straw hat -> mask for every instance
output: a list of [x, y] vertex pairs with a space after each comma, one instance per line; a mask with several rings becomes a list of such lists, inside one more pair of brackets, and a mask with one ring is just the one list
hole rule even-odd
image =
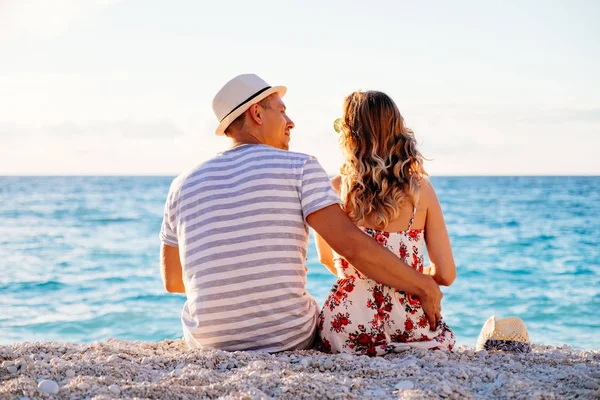
[[527, 353], [531, 351], [528, 332], [524, 322], [520, 319], [516, 317], [511, 317], [503, 319], [499, 319], [494, 315], [487, 320], [483, 326], [476, 345], [476, 350], [500, 351], [523, 352]]
[[216, 95], [213, 100], [213, 110], [220, 123], [215, 131], [218, 136], [223, 136], [227, 127], [238, 117], [244, 113], [250, 106], [259, 102], [273, 93], [278, 93], [282, 98], [288, 90], [283, 86], [271, 86], [261, 78], [254, 74], [244, 74], [235, 77], [225, 84]]

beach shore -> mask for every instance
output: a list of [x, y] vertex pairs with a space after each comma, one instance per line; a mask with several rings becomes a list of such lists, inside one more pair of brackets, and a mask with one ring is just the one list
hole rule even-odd
[[314, 351], [299, 351], [270, 354], [255, 352], [226, 352], [214, 350], [189, 350], [181, 340], [167, 340], [156, 343], [110, 340], [82, 345], [56, 342], [22, 343], [0, 346], [0, 399], [110, 399], [114, 398], [193, 399], [209, 398], [234, 399], [262, 399], [271, 398], [294, 399], [398, 399], [444, 398], [455, 399], [472, 398], [541, 399], [600, 398], [600, 350], [582, 351], [565, 346], [559, 347], [534, 345], [531, 354], [513, 354], [478, 352], [463, 346], [452, 352], [411, 350], [376, 358], [348, 355], [328, 355]]

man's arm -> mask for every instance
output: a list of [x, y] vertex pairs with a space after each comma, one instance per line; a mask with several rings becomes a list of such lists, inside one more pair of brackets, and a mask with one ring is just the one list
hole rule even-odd
[[185, 293], [185, 288], [182, 276], [182, 268], [179, 253], [179, 249], [162, 243], [161, 246], [161, 273], [163, 282], [166, 290], [171, 293]]
[[391, 252], [383, 247], [359, 230], [337, 204], [335, 204], [312, 213], [306, 218], [309, 225], [339, 254], [345, 258], [362, 273], [373, 280], [418, 296], [427, 318], [433, 331], [441, 317], [441, 304], [442, 294], [438, 286], [432, 278], [417, 271], [401, 260]]

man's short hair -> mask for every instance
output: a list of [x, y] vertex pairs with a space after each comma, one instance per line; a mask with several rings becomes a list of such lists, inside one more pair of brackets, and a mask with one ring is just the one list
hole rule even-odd
[[[230, 128], [234, 128], [237, 130], [242, 130], [245, 124], [246, 118], [246, 112], [244, 112], [233, 121], [231, 123], [225, 130], [225, 134], [231, 133], [230, 132]], [[257, 104], [261, 105], [264, 108], [270, 108], [271, 96], [273, 95], [270, 95], [263, 99]]]

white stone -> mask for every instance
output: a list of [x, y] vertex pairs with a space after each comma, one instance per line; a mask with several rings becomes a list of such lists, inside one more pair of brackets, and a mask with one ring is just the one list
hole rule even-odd
[[13, 361], [5, 360], [7, 361], [3, 361], [1, 366], [3, 367], [1, 368], [7, 368], [14, 365], [14, 362]]
[[488, 355], [488, 354], [487, 350], [483, 349], [478, 351], [477, 352], [477, 356], [482, 357], [484, 357]]
[[395, 389], [400, 390], [410, 390], [414, 388], [414, 384], [413, 382], [408, 380], [398, 382], [395, 386]]
[[600, 385], [590, 380], [586, 380], [583, 385], [585, 388], [593, 390], [600, 389]]
[[12, 365], [10, 366], [8, 366], [7, 369], [9, 373], [14, 374], [18, 372], [18, 368], [16, 366]]
[[112, 355], [107, 358], [107, 362], [111, 363], [112, 362], [119, 361], [120, 359], [121, 358], [117, 355]]
[[108, 387], [109, 391], [114, 394], [120, 394], [121, 389], [120, 388], [118, 385], [113, 384]]
[[83, 390], [87, 390], [91, 387], [89, 383], [85, 382], [80, 382], [77, 386], [78, 389]]
[[266, 367], [266, 362], [261, 360], [254, 361], [252, 367], [258, 369], [265, 369]]
[[334, 366], [335, 365], [333, 361], [331, 359], [327, 359], [324, 364], [323, 367], [323, 368], [327, 370], [331, 370]]
[[65, 374], [68, 378], [73, 378], [76, 374], [74, 370], [70, 369], [66, 371]]
[[48, 394], [57, 394], [59, 391], [59, 387], [57, 383], [55, 381], [51, 380], [42, 380], [38, 385], [38, 389], [42, 392]]
[[448, 395], [452, 393], [452, 391], [450, 387], [447, 382], [443, 382], [441, 386], [441, 391], [446, 394], [448, 394]]
[[307, 368], [308, 367], [312, 364], [312, 360], [309, 358], [303, 358], [300, 363], [303, 367]]

